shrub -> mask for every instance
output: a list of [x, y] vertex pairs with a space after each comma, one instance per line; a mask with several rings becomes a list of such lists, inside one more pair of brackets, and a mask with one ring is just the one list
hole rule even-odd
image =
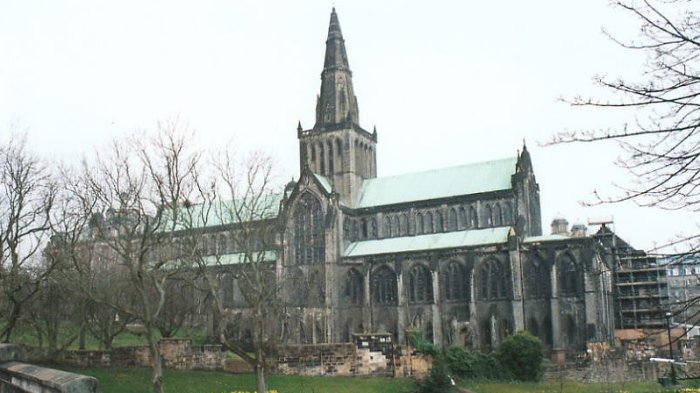
[[443, 355], [438, 355], [434, 360], [432, 367], [429, 374], [419, 385], [419, 393], [445, 393], [454, 391], [454, 387], [452, 384], [452, 380], [448, 374], [448, 368]]
[[451, 347], [446, 352], [445, 356], [448, 368], [453, 374], [462, 378], [471, 379], [504, 379], [504, 375], [502, 367], [497, 359], [492, 354], [486, 354], [475, 351], [471, 351], [461, 347]]
[[506, 338], [500, 346], [496, 356], [505, 370], [511, 374], [515, 379], [523, 381], [538, 381], [542, 375], [543, 349], [542, 342], [536, 337], [527, 332], [520, 331], [515, 334]]
[[407, 330], [406, 333], [410, 344], [415, 348], [417, 352], [429, 355], [435, 358], [439, 355], [440, 351], [438, 347], [431, 342], [425, 339], [420, 331], [414, 330]]

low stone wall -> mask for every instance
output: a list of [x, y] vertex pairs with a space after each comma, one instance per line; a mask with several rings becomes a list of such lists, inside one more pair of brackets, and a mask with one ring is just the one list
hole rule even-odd
[[354, 343], [346, 343], [286, 346], [279, 348], [276, 360], [276, 371], [282, 374], [291, 375], [322, 376], [370, 376], [403, 377], [413, 376], [420, 378], [427, 374], [432, 364], [432, 359], [417, 353], [413, 348], [407, 347], [400, 348], [395, 346], [391, 334], [361, 334], [353, 336]]
[[9, 344], [0, 344], [0, 393], [100, 393], [98, 382], [95, 378], [37, 366], [16, 361], [21, 357], [23, 351], [17, 346]]

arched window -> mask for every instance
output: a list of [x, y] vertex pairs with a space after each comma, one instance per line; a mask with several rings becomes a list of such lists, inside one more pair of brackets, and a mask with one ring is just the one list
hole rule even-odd
[[501, 226], [502, 224], [502, 213], [500, 205], [497, 202], [494, 207], [494, 212], [493, 210], [494, 216], [494, 225], [497, 226]]
[[580, 273], [573, 259], [568, 255], [564, 255], [559, 260], [557, 266], [560, 296], [579, 296], [582, 289]]
[[387, 215], [384, 219], [384, 237], [392, 237], [392, 231], [391, 218], [388, 216]]
[[487, 204], [485, 207], [484, 212], [486, 227], [492, 227], [493, 225], [493, 212], [491, 206]]
[[448, 264], [444, 271], [443, 276], [442, 284], [444, 288], [445, 299], [450, 301], [467, 300], [469, 299], [468, 280], [465, 268], [457, 262], [453, 261]]
[[400, 228], [400, 232], [399, 235], [403, 236], [408, 235], [409, 230], [408, 219], [408, 214], [404, 213], [401, 217], [399, 228]]
[[294, 216], [295, 229], [294, 234], [295, 256], [297, 264], [319, 263], [325, 261], [325, 235], [323, 225], [323, 215], [320, 202], [308, 192], [302, 196], [297, 204]]
[[318, 146], [319, 152], [319, 170], [320, 174], [324, 175], [325, 173], [325, 159], [324, 148], [323, 144], [319, 144], [319, 148]]
[[427, 212], [424, 216], [424, 225], [425, 233], [432, 233], [434, 232], [434, 228], [433, 215], [431, 212]]
[[438, 211], [435, 215], [435, 231], [438, 232], [443, 232], [444, 230], [444, 222], [442, 212]]
[[469, 208], [469, 227], [474, 229], [478, 228], [479, 224], [478, 220], [478, 216], [475, 208], [473, 206]]
[[337, 166], [336, 170], [341, 171], [343, 170], [343, 155], [342, 142], [339, 138], [336, 142], [337, 147], [336, 152], [337, 159], [336, 166]]
[[393, 216], [392, 221], [392, 232], [394, 235], [395, 236], [399, 236], [401, 232], [399, 220], [399, 217], [397, 216]]
[[202, 255], [207, 255], [207, 254], [209, 250], [209, 245], [208, 247], [209, 241], [208, 236], [205, 235], [201, 237], [201, 251]]
[[361, 233], [360, 234], [362, 239], [367, 239], [369, 231], [367, 219], [363, 218], [362, 218], [360, 222], [361, 224], [360, 231]]
[[409, 272], [408, 283], [409, 301], [413, 303], [428, 302], [432, 301], [433, 297], [432, 280], [432, 275], [428, 268], [422, 265], [414, 265]]
[[226, 235], [220, 233], [219, 237], [218, 254], [221, 255], [226, 254], [228, 251], [227, 243], [227, 239]]
[[479, 298], [486, 300], [506, 298], [507, 294], [507, 270], [499, 260], [495, 259], [489, 259], [482, 263], [478, 271], [477, 281], [479, 288]]
[[233, 306], [234, 302], [234, 279], [233, 275], [229, 274], [224, 274], [221, 279], [222, 281], [222, 297], [221, 301], [223, 306], [228, 308]]
[[397, 288], [396, 277], [393, 271], [388, 266], [381, 266], [375, 271], [371, 273], [371, 281], [372, 299], [375, 304], [382, 305], [392, 305], [396, 303], [397, 293]]
[[333, 175], [334, 171], [334, 159], [335, 157], [333, 153], [333, 145], [332, 141], [328, 141], [328, 173]]
[[451, 208], [448, 212], [448, 217], [447, 230], [450, 231], [455, 231], [457, 228], [457, 212], [455, 208]]
[[423, 216], [421, 213], [417, 213], [416, 218], [416, 235], [418, 235], [423, 234], [424, 230]]
[[370, 220], [370, 235], [372, 239], [376, 239], [378, 236], [378, 225], [377, 221], [375, 217], [372, 217]]
[[362, 303], [363, 299], [364, 288], [363, 281], [363, 276], [355, 269], [353, 268], [348, 271], [345, 282], [345, 296], [348, 303], [354, 305], [358, 305]]
[[536, 256], [526, 260], [524, 268], [525, 296], [528, 298], [548, 298], [550, 295], [550, 280], [549, 268], [544, 260]]

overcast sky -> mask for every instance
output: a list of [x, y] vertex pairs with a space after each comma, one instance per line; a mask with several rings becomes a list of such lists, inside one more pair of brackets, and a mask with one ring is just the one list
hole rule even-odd
[[605, 194], [616, 193], [613, 185], [630, 179], [611, 164], [620, 152], [614, 144], [541, 147], [553, 134], [568, 129], [615, 127], [634, 120], [633, 114], [571, 108], [557, 98], [604, 93], [591, 82], [594, 75], [639, 77], [645, 57], [623, 50], [600, 32], [603, 27], [622, 37], [635, 37], [639, 27], [635, 21], [603, 0], [471, 1], [400, 0], [238, 1], [229, 0], [191, 1], [64, 1], [5, 0], [0, 2], [0, 133], [6, 136], [14, 123], [28, 131], [30, 142], [40, 153], [58, 160], [71, 160], [116, 137], [140, 129], [153, 129], [157, 121], [178, 116], [197, 131], [197, 142], [209, 148], [232, 142], [240, 152], [259, 148], [276, 157], [283, 178], [298, 177], [297, 121], [307, 128], [312, 127], [330, 11], [335, 4], [344, 35], [360, 109], [360, 122], [365, 129], [378, 128], [378, 176], [399, 174], [515, 155], [525, 139], [532, 156], [541, 192], [545, 234], [553, 217], [562, 216], [575, 223], [612, 215], [619, 235], [645, 249], [696, 229], [695, 216], [624, 205], [584, 208], [579, 202], [592, 200], [593, 189]]

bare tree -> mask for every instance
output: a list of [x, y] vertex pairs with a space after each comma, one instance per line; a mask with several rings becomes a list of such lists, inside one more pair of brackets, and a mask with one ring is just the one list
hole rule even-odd
[[614, 94], [615, 100], [605, 100], [588, 97], [578, 97], [566, 101], [575, 106], [619, 109], [624, 108], [637, 110], [636, 122], [618, 128], [602, 130], [589, 130], [560, 133], [553, 138], [552, 143], [617, 141], [625, 152], [616, 163], [631, 173], [633, 179], [620, 195], [609, 197], [599, 197], [601, 202], [616, 202], [632, 200], [644, 206], [655, 206], [668, 209], [686, 209], [697, 212], [700, 208], [700, 69], [700, 14], [692, 2], [681, 0], [612, 1], [612, 5], [637, 19], [640, 24], [640, 37], [630, 40], [624, 40], [608, 35], [624, 48], [645, 53], [648, 58], [646, 72], [638, 79], [596, 77], [595, 82]]
[[56, 186], [47, 165], [29, 150], [24, 136], [13, 134], [0, 147], [0, 287], [2, 291], [2, 317], [4, 324], [0, 329], [0, 338], [4, 343], [9, 341], [20, 317], [24, 306], [39, 291], [41, 282], [51, 273], [52, 265], [41, 261], [41, 250], [48, 240], [50, 215], [56, 194]]
[[[191, 206], [183, 211], [188, 217], [182, 222], [188, 222], [189, 242], [193, 243], [188, 249], [194, 252], [190, 259], [196, 262], [199, 273], [199, 279], [209, 293], [211, 306], [215, 322], [215, 334], [222, 345], [239, 356], [255, 370], [257, 393], [267, 392], [266, 374], [267, 370], [266, 357], [274, 346], [279, 307], [278, 288], [282, 279], [275, 276], [275, 254], [277, 250], [276, 236], [279, 232], [278, 214], [280, 203], [280, 195], [275, 187], [272, 160], [259, 153], [252, 154], [242, 162], [236, 161], [229, 153], [223, 153], [215, 165], [217, 182], [209, 188], [201, 188], [203, 203]], [[238, 322], [228, 308], [233, 289], [233, 283], [224, 280], [236, 280], [245, 313], [242, 318], [249, 322], [252, 329], [249, 343], [231, 334], [230, 327]], [[224, 226], [228, 231], [211, 235], [206, 232], [206, 226]], [[247, 344], [252, 344], [253, 354], [248, 353]]]
[[[108, 151], [97, 152], [93, 162], [83, 161], [79, 179], [73, 189], [84, 195], [83, 216], [90, 219], [89, 230], [82, 234], [85, 240], [72, 250], [76, 255], [89, 251], [89, 264], [77, 263], [83, 277], [95, 278], [94, 272], [107, 269], [125, 277], [126, 290], [134, 296], [133, 301], [112, 296], [109, 291], [92, 291], [86, 288], [92, 302], [115, 310], [117, 315], [128, 316], [142, 323], [152, 362], [154, 393], [164, 392], [162, 365], [157, 339], [158, 321], [165, 308], [169, 280], [187, 268], [183, 259], [172, 253], [178, 250], [172, 246], [175, 232], [180, 229], [178, 217], [171, 214], [187, 204], [196, 188], [197, 171], [201, 155], [191, 147], [190, 136], [185, 134], [177, 120], [159, 124], [159, 132], [153, 137], [142, 135], [113, 143]], [[82, 191], [78, 184], [86, 187]]]

